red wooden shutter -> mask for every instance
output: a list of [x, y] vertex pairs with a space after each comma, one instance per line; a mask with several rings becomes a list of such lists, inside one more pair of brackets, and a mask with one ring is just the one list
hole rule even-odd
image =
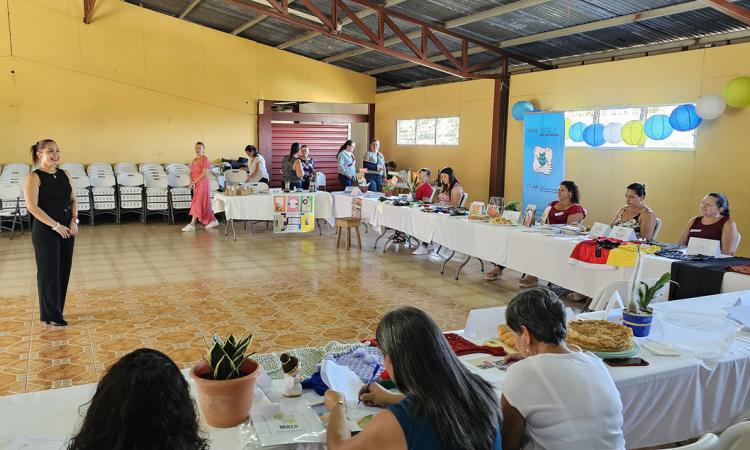
[[349, 137], [349, 125], [333, 124], [300, 124], [272, 123], [272, 159], [268, 168], [272, 187], [281, 187], [282, 183], [281, 166], [282, 158], [289, 154], [292, 143], [307, 144], [310, 150], [309, 156], [314, 160], [315, 170], [325, 173], [327, 181], [327, 191], [341, 191], [342, 187], [338, 179], [337, 154], [340, 147]]

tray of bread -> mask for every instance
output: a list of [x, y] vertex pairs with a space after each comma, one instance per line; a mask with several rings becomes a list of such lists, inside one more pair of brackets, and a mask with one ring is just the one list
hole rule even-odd
[[632, 330], [628, 327], [603, 320], [576, 320], [568, 323], [567, 340], [568, 344], [580, 347], [583, 350], [590, 351], [601, 357], [631, 357], [626, 355], [633, 353], [637, 354], [638, 348], [633, 339]]
[[488, 222], [492, 219], [489, 215], [481, 214], [469, 214], [468, 216], [468, 220], [475, 221]]
[[506, 346], [515, 349], [516, 342], [515, 341], [515, 335], [511, 329], [507, 325], [503, 324], [498, 326], [498, 336], [500, 341]]
[[501, 217], [494, 217], [488, 222], [493, 225], [494, 225], [515, 226], [517, 225], [512, 221]]

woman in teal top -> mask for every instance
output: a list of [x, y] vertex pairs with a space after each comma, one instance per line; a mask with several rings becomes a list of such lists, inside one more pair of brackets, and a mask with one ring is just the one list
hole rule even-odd
[[360, 398], [366, 405], [383, 407], [387, 409], [376, 415], [362, 432], [352, 438], [346, 418], [346, 401], [341, 393], [329, 390], [325, 395], [325, 403], [330, 412], [327, 435], [327, 447], [333, 450], [501, 450], [501, 424], [499, 400], [491, 386], [477, 375], [471, 373], [456, 356], [436, 324], [425, 312], [413, 307], [402, 307], [386, 313], [378, 326], [376, 336], [384, 357], [385, 365], [401, 394], [391, 392], [374, 383]]

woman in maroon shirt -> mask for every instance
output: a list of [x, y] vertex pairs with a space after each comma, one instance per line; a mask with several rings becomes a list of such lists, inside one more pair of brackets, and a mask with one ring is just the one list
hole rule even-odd
[[729, 204], [727, 197], [720, 193], [710, 193], [702, 199], [700, 206], [701, 216], [694, 217], [687, 224], [679, 240], [679, 244], [686, 245], [691, 237], [715, 240], [721, 241], [721, 253], [727, 255], [734, 255], [739, 244], [740, 238], [737, 228], [736, 222], [730, 217]]
[[[586, 213], [585, 209], [579, 204], [580, 195], [578, 187], [573, 181], [566, 180], [561, 182], [558, 189], [558, 199], [549, 204], [549, 211], [545, 220], [546, 224], [569, 224], [582, 222], [585, 217]], [[523, 288], [535, 286], [539, 281], [536, 277], [527, 274], [522, 277], [519, 284]], [[489, 281], [497, 279], [501, 274], [504, 266], [497, 266], [493, 269], [485, 274], [485, 278]]]
[[418, 174], [417, 187], [415, 191], [414, 198], [415, 201], [420, 201], [427, 202], [431, 201], [433, 194], [434, 188], [430, 185], [429, 180], [430, 174], [431, 174], [430, 170], [426, 168], [421, 168]]

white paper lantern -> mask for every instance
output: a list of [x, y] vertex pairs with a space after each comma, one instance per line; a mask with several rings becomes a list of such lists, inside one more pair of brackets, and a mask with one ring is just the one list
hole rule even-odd
[[604, 129], [604, 138], [607, 143], [616, 144], [622, 142], [622, 138], [621, 134], [623, 125], [619, 123], [611, 123], [606, 125]]
[[701, 96], [696, 102], [695, 106], [697, 114], [703, 119], [710, 120], [717, 118], [725, 111], [726, 104], [723, 98], [717, 95]]

